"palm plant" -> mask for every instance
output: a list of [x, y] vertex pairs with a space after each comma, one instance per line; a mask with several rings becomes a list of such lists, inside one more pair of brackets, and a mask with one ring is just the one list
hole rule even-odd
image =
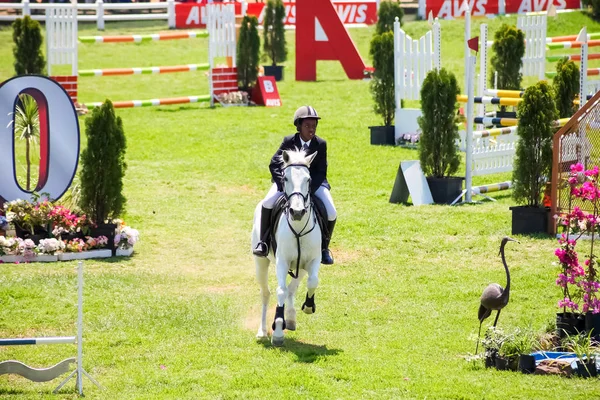
[[31, 191], [31, 155], [30, 155], [32, 144], [36, 144], [40, 134], [40, 126], [38, 105], [32, 96], [25, 94], [20, 94], [18, 103], [15, 108], [14, 118], [11, 122], [14, 126], [15, 137], [25, 141], [26, 149], [25, 153], [26, 157], [26, 190]]

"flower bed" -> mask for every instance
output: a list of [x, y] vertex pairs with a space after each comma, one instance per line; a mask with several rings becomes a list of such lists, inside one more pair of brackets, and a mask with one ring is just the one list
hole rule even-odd
[[[30, 203], [23, 200], [15, 200], [4, 204], [5, 215], [0, 215], [0, 263], [45, 262], [51, 262], [95, 258], [105, 258], [113, 256], [112, 244], [117, 256], [130, 256], [133, 252], [133, 248], [139, 239], [139, 231], [127, 226], [120, 220], [115, 220], [114, 243], [110, 243], [114, 232], [110, 232], [110, 240], [107, 236], [101, 235], [95, 237], [85, 234], [92, 231], [93, 226], [84, 214], [73, 212], [62, 206], [54, 205], [47, 201]], [[14, 227], [15, 236], [9, 236], [7, 232], [13, 232], [10, 228], [11, 223]]]

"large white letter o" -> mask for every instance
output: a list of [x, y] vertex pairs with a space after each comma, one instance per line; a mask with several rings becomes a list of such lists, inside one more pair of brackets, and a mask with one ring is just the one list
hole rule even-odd
[[55, 81], [43, 76], [28, 75], [12, 78], [0, 84], [0, 200], [11, 201], [19, 198], [28, 200], [32, 199], [32, 192], [24, 191], [17, 182], [15, 156], [14, 152], [15, 144], [14, 124], [11, 123], [19, 94], [24, 93], [31, 95], [38, 104], [40, 124], [40, 170], [39, 179], [35, 191], [39, 193], [49, 193], [50, 199], [55, 200], [59, 198], [68, 190], [76, 173], [79, 157], [80, 135], [77, 113], [67, 92]]

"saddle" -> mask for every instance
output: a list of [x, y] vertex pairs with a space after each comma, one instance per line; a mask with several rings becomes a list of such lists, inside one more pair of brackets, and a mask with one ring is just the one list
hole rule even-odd
[[[270, 240], [274, 255], [277, 248], [277, 243], [275, 237], [275, 232], [277, 228], [281, 214], [283, 213], [287, 200], [283, 193], [276, 201], [271, 214], [270, 233]], [[316, 218], [321, 230], [322, 240], [329, 239], [330, 233], [327, 228], [327, 211], [322, 201], [317, 196], [311, 196], [311, 204], [314, 208], [316, 212]]]

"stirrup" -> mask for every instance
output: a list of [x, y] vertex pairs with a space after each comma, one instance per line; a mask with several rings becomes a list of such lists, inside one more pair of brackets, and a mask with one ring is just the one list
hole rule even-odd
[[321, 263], [327, 265], [335, 264], [330, 250], [328, 249], [323, 249], [322, 252], [322, 258]]
[[260, 257], [267, 257], [269, 249], [268, 248], [267, 244], [265, 242], [259, 241], [253, 252], [254, 255]]

